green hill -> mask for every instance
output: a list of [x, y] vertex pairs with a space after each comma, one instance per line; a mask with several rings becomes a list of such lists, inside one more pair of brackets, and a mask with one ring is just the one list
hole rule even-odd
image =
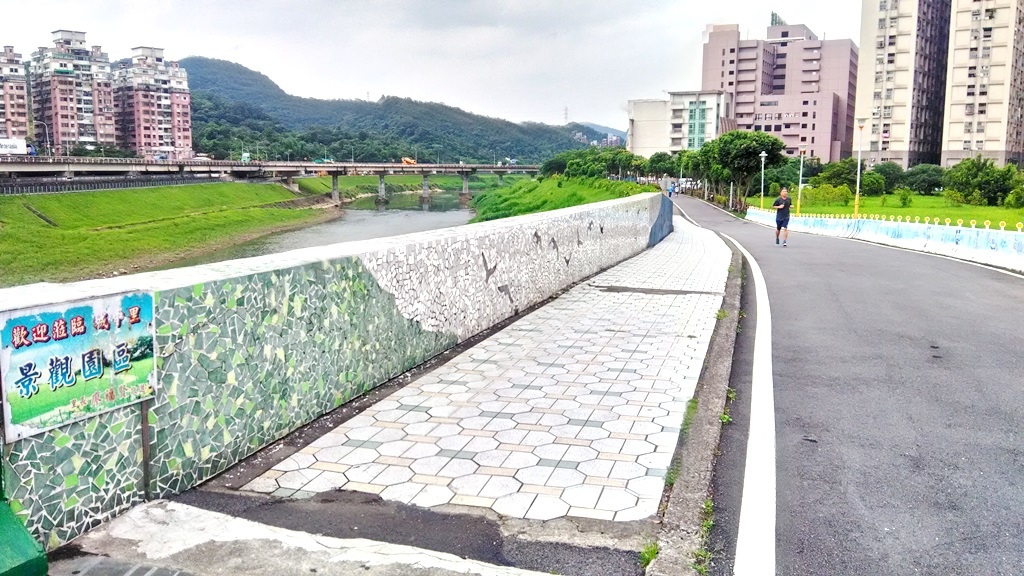
[[[322, 156], [326, 145], [328, 155], [367, 161], [397, 160], [402, 156], [418, 156], [421, 161], [436, 161], [439, 155], [442, 162], [488, 162], [514, 156], [522, 163], [538, 163], [558, 152], [584, 146], [572, 138], [572, 132], [581, 131], [591, 139], [599, 139], [604, 135], [582, 124], [555, 126], [537, 123], [517, 123], [470, 113], [451, 106], [391, 96], [386, 96], [375, 102], [360, 100], [322, 100], [289, 95], [265, 75], [235, 63], [200, 57], [181, 59], [181, 66], [188, 71], [196, 112], [194, 132], [209, 131], [211, 124], [218, 128], [219, 138], [225, 135], [221, 129], [233, 126], [235, 121], [249, 122], [256, 138], [266, 140], [271, 154], [285, 156], [288, 152], [270, 140], [269, 132], [294, 131], [296, 139], [310, 145], [290, 147], [299, 156]], [[225, 154], [241, 144], [197, 138], [196, 148], [202, 151]]]

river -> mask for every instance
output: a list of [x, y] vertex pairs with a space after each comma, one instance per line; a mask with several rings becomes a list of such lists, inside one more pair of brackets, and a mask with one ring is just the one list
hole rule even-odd
[[471, 209], [460, 207], [458, 192], [441, 192], [432, 195], [431, 202], [425, 209], [419, 203], [419, 193], [396, 195], [389, 206], [379, 209], [374, 207], [373, 198], [359, 199], [346, 207], [344, 215], [338, 219], [304, 228], [272, 234], [195, 257], [183, 259], [157, 268], [163, 270], [257, 256], [343, 242], [364, 240], [426, 231], [466, 224], [475, 215]]

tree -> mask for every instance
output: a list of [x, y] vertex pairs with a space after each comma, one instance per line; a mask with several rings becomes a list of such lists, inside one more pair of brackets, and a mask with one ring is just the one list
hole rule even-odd
[[839, 161], [826, 164], [820, 174], [810, 179], [810, 184], [815, 187], [827, 184], [836, 187], [844, 185], [851, 189], [855, 189], [857, 178], [857, 160], [851, 157]]
[[942, 181], [944, 188], [960, 193], [965, 198], [969, 198], [977, 192], [981, 201], [989, 205], [999, 205], [1005, 198], [1014, 188], [1014, 181], [1017, 174], [1016, 169], [1012, 164], [1008, 164], [1002, 169], [996, 167], [994, 162], [990, 159], [979, 156], [973, 158], [965, 159], [946, 171]]
[[941, 166], [930, 164], [919, 164], [912, 167], [904, 173], [903, 181], [906, 186], [919, 194], [926, 195], [933, 195], [942, 185], [944, 170]]
[[885, 191], [886, 182], [883, 176], [877, 173], [869, 171], [861, 174], [861, 183], [860, 194], [868, 196], [881, 196]]
[[893, 193], [895, 189], [903, 184], [904, 176], [904, 170], [900, 165], [893, 162], [883, 162], [874, 166], [871, 171], [880, 175], [885, 179], [885, 194]]
[[783, 152], [785, 147], [784, 143], [779, 139], [771, 135], [761, 132], [751, 132], [736, 130], [726, 133], [711, 142], [717, 142], [717, 162], [723, 168], [729, 171], [741, 191], [749, 191], [751, 182], [756, 174], [760, 174], [762, 167], [760, 155], [763, 151], [767, 154], [764, 164], [765, 169], [784, 165], [788, 161]]
[[670, 175], [675, 174], [678, 168], [677, 164], [671, 155], [665, 152], [656, 152], [648, 159], [648, 173], [653, 176]]

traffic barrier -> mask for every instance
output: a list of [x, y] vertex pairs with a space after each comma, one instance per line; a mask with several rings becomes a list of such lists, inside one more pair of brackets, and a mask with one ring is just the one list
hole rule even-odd
[[[827, 236], [858, 239], [875, 243], [981, 263], [1024, 272], [1024, 225], [1008, 226], [1005, 222], [995, 223], [986, 220], [984, 228], [976, 228], [977, 222], [971, 221], [966, 229], [962, 219], [954, 222], [949, 218], [915, 218], [915, 222], [876, 215], [863, 215], [856, 219], [848, 215], [791, 216], [788, 229], [792, 231]], [[775, 227], [775, 212], [748, 207], [746, 215], [747, 220]]]

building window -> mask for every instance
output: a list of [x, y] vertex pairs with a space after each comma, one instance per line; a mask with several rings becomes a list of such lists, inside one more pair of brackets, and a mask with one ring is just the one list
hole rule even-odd
[[973, 116], [974, 114], [974, 104], [966, 104], [965, 107], [965, 115]]
[[987, 86], [988, 85], [982, 84], [979, 89], [979, 93], [978, 91], [979, 96], [987, 96], [988, 93]]
[[881, 100], [882, 94], [883, 93], [879, 90], [880, 91], [874, 91], [873, 98], [875, 100]]
[[886, 118], [890, 118], [892, 115], [892, 106], [886, 106], [884, 107], [883, 108], [883, 117]]
[[977, 21], [981, 19], [981, 10], [973, 10], [971, 14], [971, 17], [972, 21]]
[[987, 103], [980, 103], [978, 104], [978, 108], [977, 110], [979, 115], [983, 115], [986, 114]]
[[967, 96], [974, 96], [975, 94], [975, 84], [971, 84], [966, 87], [966, 92]]
[[968, 122], [964, 124], [964, 132], [967, 133], [971, 133], [973, 130], [973, 122]]
[[991, 39], [992, 37], [992, 30], [994, 30], [990, 27], [985, 27], [982, 31], [982, 38], [987, 39]]
[[967, 140], [963, 141], [963, 150], [971, 150], [971, 141]]
[[878, 21], [878, 29], [885, 29], [886, 25], [886, 19], [881, 17]]
[[975, 66], [969, 66], [968, 69], [968, 78], [975, 78], [977, 75], [977, 67]]
[[985, 132], [985, 122], [978, 122], [976, 126], [977, 130], [975, 131], [980, 134], [981, 134]]
[[885, 91], [885, 99], [892, 99], [893, 97], [893, 88], [887, 88]]
[[984, 150], [984, 141], [982, 140], [977, 140], [976, 143], [976, 149], [979, 150]]
[[972, 59], [977, 59], [978, 57], [978, 49], [975, 47], [971, 47], [969, 50], [969, 58]]
[[991, 55], [991, 47], [987, 46], [983, 46], [981, 50], [981, 57], [984, 58], [989, 58]]
[[887, 64], [895, 64], [895, 54], [893, 53], [889, 53], [886, 60]]

